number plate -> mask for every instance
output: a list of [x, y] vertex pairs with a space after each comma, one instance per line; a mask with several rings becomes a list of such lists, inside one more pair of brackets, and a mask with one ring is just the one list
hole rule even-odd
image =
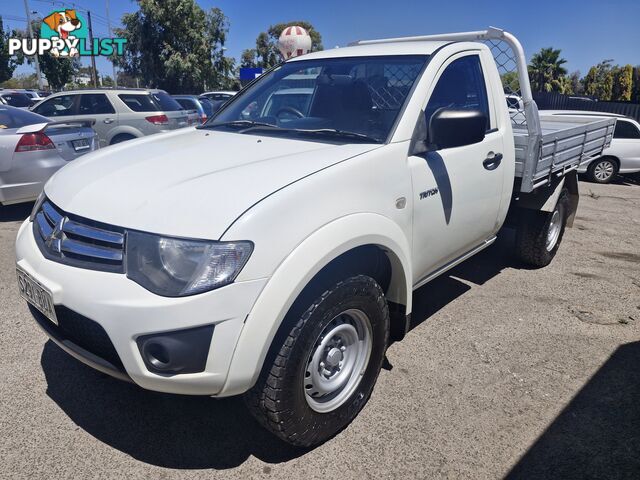
[[55, 324], [58, 325], [52, 295], [46, 288], [19, 267], [16, 267], [17, 279], [21, 297], [36, 308]]
[[80, 151], [85, 150], [90, 148], [90, 143], [88, 139], [81, 139], [77, 140], [73, 140], [72, 143], [73, 146], [75, 151]]

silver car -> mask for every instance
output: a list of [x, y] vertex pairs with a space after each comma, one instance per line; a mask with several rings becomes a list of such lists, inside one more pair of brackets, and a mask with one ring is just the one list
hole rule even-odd
[[206, 122], [208, 116], [206, 112], [204, 103], [210, 101], [205, 98], [202, 100], [195, 95], [173, 95], [172, 97], [188, 112], [189, 122], [190, 125], [198, 125]]
[[98, 147], [97, 136], [91, 127], [92, 119], [76, 122], [55, 122], [34, 113], [6, 105], [0, 105], [0, 205], [4, 205], [35, 200], [42, 190], [44, 184], [54, 172], [66, 164], [84, 154], [94, 150]]
[[53, 94], [33, 107], [32, 111], [47, 117], [63, 120], [80, 120], [86, 118], [92, 118], [96, 120], [94, 127], [98, 135], [101, 147], [144, 136], [188, 126], [187, 111], [163, 90], [149, 89], [89, 89], [87, 90], [62, 92]]

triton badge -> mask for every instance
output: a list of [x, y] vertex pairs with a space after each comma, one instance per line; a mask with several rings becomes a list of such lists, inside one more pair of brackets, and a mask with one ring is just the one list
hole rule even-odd
[[419, 195], [420, 200], [427, 198], [434, 195], [438, 194], [439, 192], [438, 188], [432, 188], [432, 189], [425, 191], [421, 192]]

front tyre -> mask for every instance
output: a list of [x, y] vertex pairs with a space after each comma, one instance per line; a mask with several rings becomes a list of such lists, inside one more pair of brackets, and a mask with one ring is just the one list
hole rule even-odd
[[570, 210], [569, 195], [567, 190], [563, 188], [553, 212], [546, 212], [534, 210], [523, 210], [516, 233], [516, 252], [522, 261], [534, 267], [543, 267], [548, 265], [552, 260], [557, 252], [565, 230], [567, 220]]
[[357, 415], [369, 399], [382, 365], [389, 337], [389, 311], [383, 291], [374, 279], [359, 274], [339, 282], [310, 303], [302, 315], [297, 318], [284, 318], [289, 330], [281, 345], [276, 345], [277, 353], [270, 363], [265, 365], [257, 383], [245, 396], [250, 411], [263, 426], [282, 439], [294, 445], [308, 447], [324, 442], [345, 428]]

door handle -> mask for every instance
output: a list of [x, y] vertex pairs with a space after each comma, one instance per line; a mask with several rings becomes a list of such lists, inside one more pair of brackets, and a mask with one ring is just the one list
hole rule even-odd
[[488, 170], [495, 170], [499, 166], [501, 162], [503, 157], [502, 153], [489, 152], [483, 163], [484, 168]]
[[103, 123], [108, 124], [110, 124], [114, 122], [114, 119], [112, 118], [105, 118], [103, 121]]

